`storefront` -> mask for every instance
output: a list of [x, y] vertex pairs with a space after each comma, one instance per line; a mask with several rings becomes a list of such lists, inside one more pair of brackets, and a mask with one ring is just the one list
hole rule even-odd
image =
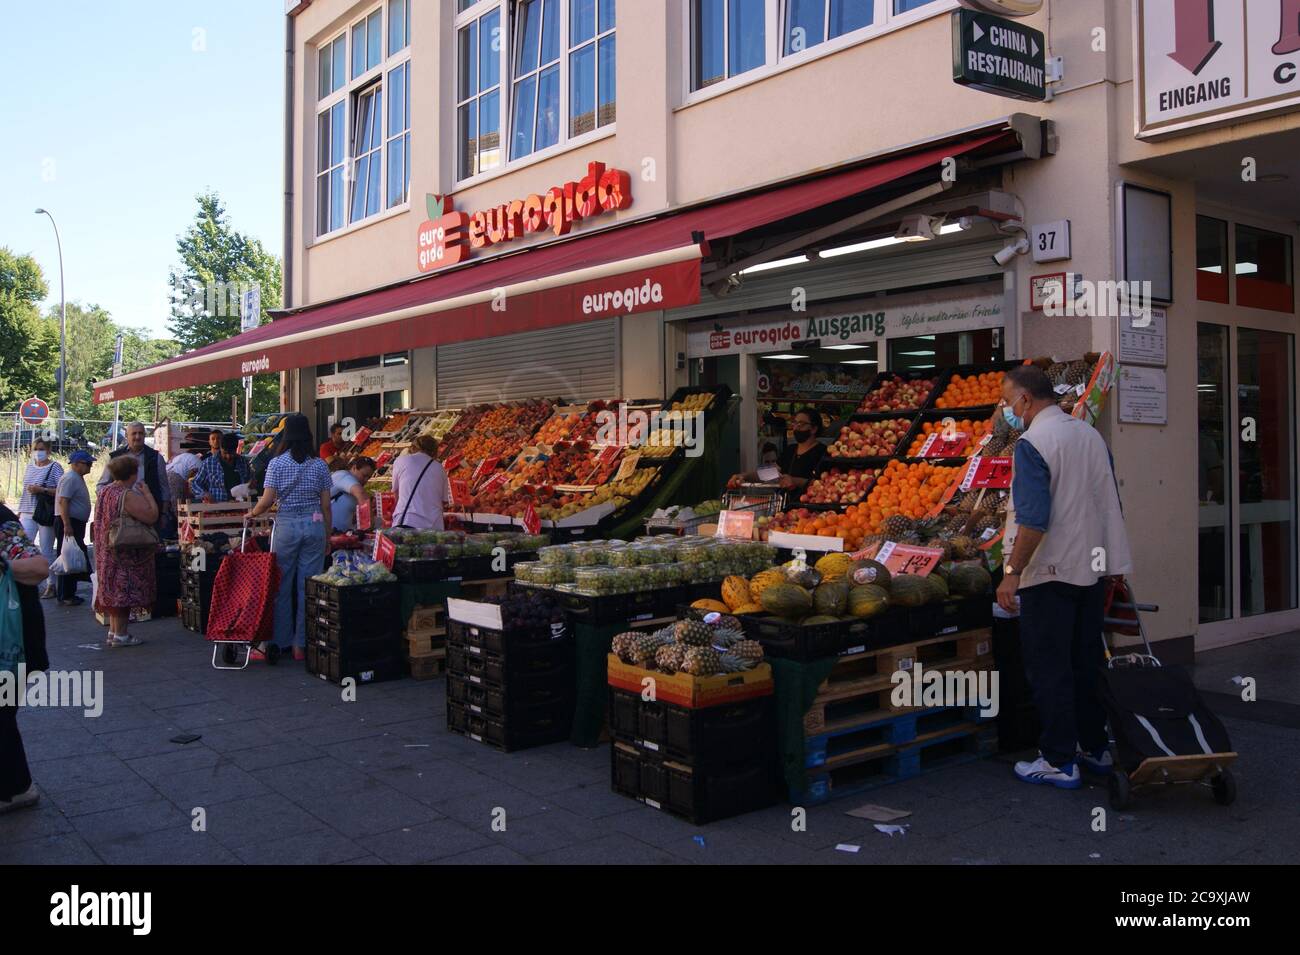
[[406, 352], [318, 365], [315, 377], [316, 395], [314, 425], [317, 434], [326, 435], [335, 422], [341, 423], [348, 440], [358, 430], [371, 424], [374, 420], [411, 405], [411, 373], [409, 356]]

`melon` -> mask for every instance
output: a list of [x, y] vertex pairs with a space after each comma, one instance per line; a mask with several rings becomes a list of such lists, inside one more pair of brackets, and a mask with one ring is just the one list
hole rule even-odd
[[940, 603], [947, 600], [949, 596], [949, 588], [945, 578], [936, 574], [931, 574], [929, 577], [922, 578], [931, 592], [930, 603]]
[[841, 616], [845, 614], [850, 588], [847, 583], [839, 581], [823, 582], [813, 591], [812, 600], [814, 612], [820, 615]]
[[808, 617], [801, 621], [801, 625], [805, 626], [809, 626], [825, 624], [833, 624], [839, 622], [839, 618], [832, 615], [817, 615]]
[[933, 592], [923, 579], [913, 575], [901, 574], [892, 579], [889, 592], [891, 604], [915, 609], [929, 603]]
[[735, 608], [733, 608], [733, 613], [738, 615], [743, 614], [756, 614], [765, 612], [760, 604], [751, 602]]
[[810, 592], [794, 583], [784, 583], [771, 586], [763, 590], [760, 600], [762, 607], [768, 612], [783, 619], [798, 620], [808, 615], [812, 609], [812, 598]]
[[708, 612], [717, 612], [725, 615], [730, 613], [731, 609], [725, 604], [718, 600], [706, 599], [695, 600], [691, 605], [692, 608]]
[[975, 597], [987, 594], [992, 588], [992, 578], [988, 571], [981, 565], [974, 563], [955, 565], [949, 575], [949, 588], [953, 595], [963, 597]]
[[814, 569], [823, 575], [823, 582], [841, 579], [854, 567], [855, 562], [850, 555], [840, 552], [834, 552], [825, 555], [815, 562]]
[[849, 572], [850, 580], [856, 585], [873, 585], [878, 586], [888, 592], [891, 586], [891, 575], [887, 568], [882, 564], [874, 560], [867, 559], [856, 562]]
[[889, 594], [878, 585], [868, 584], [853, 587], [848, 594], [847, 610], [851, 616], [857, 618], [868, 618], [876, 616], [888, 609], [890, 601]]
[[738, 607], [751, 603], [752, 599], [749, 582], [745, 578], [735, 575], [724, 578], [721, 588], [721, 596], [724, 603], [733, 611]]
[[750, 579], [749, 584], [751, 598], [753, 602], [760, 602], [762, 594], [769, 587], [779, 584], [784, 584], [788, 582], [785, 572], [781, 569], [773, 568], [761, 572]]

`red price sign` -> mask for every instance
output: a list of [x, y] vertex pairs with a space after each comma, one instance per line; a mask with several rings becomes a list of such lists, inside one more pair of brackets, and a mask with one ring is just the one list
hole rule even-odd
[[357, 528], [361, 530], [368, 530], [371, 528], [372, 516], [372, 509], [369, 502], [358, 504], [356, 512], [356, 520]]
[[531, 502], [526, 507], [522, 520], [523, 528], [527, 533], [532, 534], [538, 533], [541, 527], [541, 522]]
[[918, 576], [927, 576], [942, 560], [944, 552], [942, 548], [932, 548], [903, 544], [887, 541], [882, 546], [874, 559], [883, 564], [892, 574], [908, 574]]
[[452, 503], [459, 506], [462, 506], [469, 503], [470, 497], [468, 482], [463, 479], [451, 479], [449, 483], [450, 485], [450, 495]]
[[388, 451], [383, 451], [375, 460], [375, 464], [376, 470], [382, 470], [392, 459], [392, 454]]
[[460, 467], [463, 459], [460, 454], [455, 454], [448, 458], [444, 463], [444, 469], [449, 474], [453, 472]]
[[486, 458], [477, 465], [473, 471], [471, 478], [471, 483], [477, 484], [481, 479], [490, 473], [495, 470], [500, 460], [500, 456], [494, 457]]
[[923, 458], [949, 458], [962, 456], [968, 442], [968, 437], [965, 433], [941, 431], [930, 435], [919, 452], [919, 456]]
[[368, 427], [363, 427], [357, 431], [352, 442], [358, 446], [363, 446], [369, 439], [373, 432]]
[[395, 514], [397, 497], [395, 492], [389, 491], [379, 493], [380, 507], [380, 516], [383, 526], [391, 526]]
[[752, 539], [755, 516], [754, 511], [737, 511], [725, 510], [720, 513], [717, 529], [715, 536], [729, 538], [747, 540]]
[[393, 541], [380, 532], [375, 539], [374, 559], [383, 564], [392, 571], [396, 557], [396, 546]]
[[478, 494], [487, 494], [502, 487], [508, 483], [508, 475], [504, 472], [496, 472], [489, 477], [478, 489]]
[[960, 486], [962, 491], [968, 491], [972, 489], [1008, 489], [1011, 485], [1013, 466], [1013, 459], [1009, 457], [992, 457], [976, 456], [970, 461]]
[[615, 445], [607, 445], [600, 450], [596, 456], [595, 462], [598, 467], [613, 461], [619, 454], [621, 450], [621, 446]]

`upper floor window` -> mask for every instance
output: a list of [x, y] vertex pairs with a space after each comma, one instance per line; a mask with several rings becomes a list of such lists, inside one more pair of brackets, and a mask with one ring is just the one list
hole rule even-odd
[[[457, 98], [457, 177], [466, 179], [614, 123], [616, 114], [616, 0], [458, 0], [457, 35], [458, 65]], [[503, 152], [502, 131], [508, 129], [509, 152]]]
[[411, 0], [386, 0], [349, 25], [344, 32], [317, 48], [318, 97], [316, 147], [316, 234], [321, 236], [408, 201], [410, 177], [410, 114], [411, 68], [409, 59]]
[[[690, 52], [690, 88], [693, 92], [765, 66], [774, 66], [783, 57], [792, 56], [833, 39], [888, 22], [893, 18], [921, 8], [937, 0], [689, 0]], [[770, 29], [780, 36], [769, 36]]]

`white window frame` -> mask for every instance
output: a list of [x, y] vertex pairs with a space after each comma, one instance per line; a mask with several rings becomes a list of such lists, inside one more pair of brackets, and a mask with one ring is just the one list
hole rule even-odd
[[894, 0], [875, 0], [875, 10], [872, 24], [789, 54], [784, 53], [784, 25], [787, 19], [788, 0], [766, 0], [765, 39], [766, 58], [763, 65], [699, 89], [692, 89], [696, 53], [692, 17], [693, 0], [680, 0], [682, 35], [685, 45], [682, 61], [679, 110], [763, 80], [787, 70], [869, 41], [886, 34], [941, 15], [948, 14], [959, 7], [958, 0], [937, 0], [907, 13], [893, 14]]
[[[344, 84], [324, 98], [317, 96], [316, 106], [315, 149], [311, 158], [313, 193], [315, 207], [312, 222], [313, 244], [340, 236], [390, 214], [395, 214], [409, 209], [411, 165], [408, 148], [403, 140], [409, 140], [414, 114], [408, 103], [412, 93], [409, 67], [405, 93], [412, 122], [401, 133], [390, 137], [388, 118], [388, 77], [390, 72], [409, 63], [411, 58], [411, 34], [408, 26], [407, 44], [393, 54], [388, 51], [389, 24], [387, 19], [390, 8], [389, 0], [378, 0], [350, 19], [345, 26], [331, 34], [316, 46], [312, 66], [315, 91], [319, 94], [320, 56], [340, 38], [344, 39]], [[356, 175], [355, 135], [359, 94], [369, 93], [372, 87], [382, 91], [384, 100], [381, 111], [379, 145], [380, 182], [378, 211], [352, 219], [352, 196]], [[321, 117], [340, 103], [344, 103], [343, 134], [345, 138], [343, 208], [342, 225], [329, 231], [319, 232], [321, 218], [318, 178], [329, 173], [318, 173]], [[379, 11], [380, 61], [355, 77], [351, 76], [354, 29], [368, 19]], [[402, 145], [408, 157], [403, 169], [407, 179], [406, 200], [388, 206], [388, 153], [390, 142]], [[414, 3], [408, 0], [407, 25], [412, 21]]]
[[[553, 156], [617, 134], [617, 120], [576, 136], [570, 135], [572, 124], [569, 56], [572, 51], [595, 41], [584, 41], [574, 46], [570, 45], [570, 0], [560, 0], [560, 126], [557, 143], [513, 159], [510, 155], [514, 132], [513, 123], [514, 88], [513, 61], [519, 23], [514, 15], [518, 5], [510, 0], [478, 0], [464, 10], [455, 14], [452, 27], [453, 71], [451, 102], [451, 141], [453, 145], [452, 176], [456, 189], [464, 189], [543, 161]], [[503, 41], [499, 53], [499, 124], [502, 161], [496, 166], [465, 177], [461, 177], [460, 160], [462, 148], [459, 138], [459, 108], [462, 103], [459, 96], [460, 52], [459, 36], [461, 29], [495, 9], [499, 10]], [[617, 63], [618, 12], [616, 7], [614, 30], [598, 32], [597, 37], [615, 36], [615, 58]], [[617, 110], [618, 93], [616, 80], [615, 105]], [[597, 114], [599, 110], [599, 88], [597, 88]], [[624, 4], [640, 0], [619, 0]]]

